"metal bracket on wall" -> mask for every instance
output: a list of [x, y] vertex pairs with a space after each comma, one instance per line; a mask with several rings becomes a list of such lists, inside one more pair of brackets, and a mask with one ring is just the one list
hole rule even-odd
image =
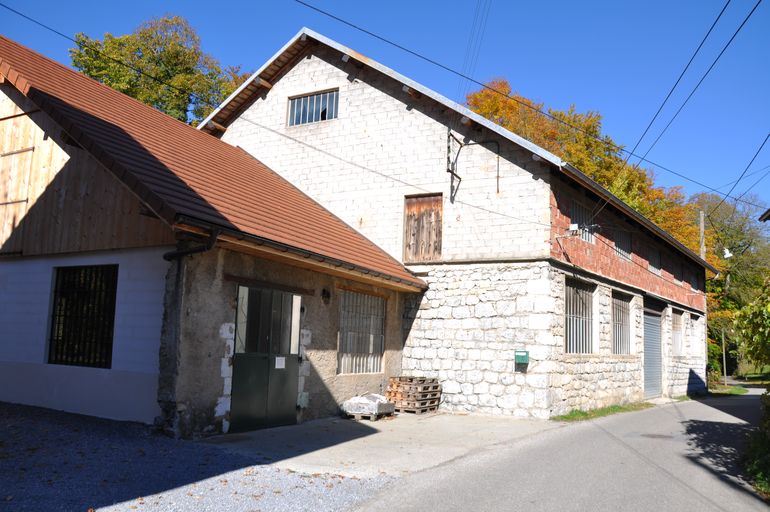
[[[488, 140], [466, 143], [457, 138], [452, 132], [452, 128], [448, 128], [447, 143], [447, 172], [452, 176], [451, 191], [451, 198], [453, 202], [462, 179], [457, 172], [457, 163], [462, 149], [467, 146], [482, 145], [494, 145], [496, 148], [496, 193], [500, 193], [500, 145], [498, 141], [494, 140]], [[452, 140], [456, 141], [459, 147], [452, 159]], [[455, 178], [458, 183], [456, 188], [454, 185]]]

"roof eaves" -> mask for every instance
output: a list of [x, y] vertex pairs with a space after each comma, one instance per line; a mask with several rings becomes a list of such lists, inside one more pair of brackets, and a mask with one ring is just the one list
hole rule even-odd
[[571, 164], [567, 163], [560, 168], [567, 174], [584, 186], [606, 200], [614, 206], [633, 219], [638, 222], [678, 250], [700, 265], [717, 274], [719, 270], [714, 267], [685, 246], [670, 234], [661, 228], [595, 181]]
[[762, 214], [759, 218], [760, 221], [763, 222], [770, 220], [770, 209], [767, 210], [767, 211]]

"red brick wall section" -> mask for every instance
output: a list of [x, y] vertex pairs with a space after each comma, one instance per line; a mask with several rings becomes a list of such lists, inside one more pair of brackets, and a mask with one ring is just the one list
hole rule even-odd
[[[650, 292], [678, 303], [684, 304], [701, 311], [705, 311], [705, 296], [703, 292], [705, 281], [705, 270], [638, 224], [628, 220], [611, 206], [605, 207], [592, 222], [602, 227], [594, 235], [594, 243], [582, 240], [579, 236], [568, 236], [572, 201], [577, 200], [592, 210], [600, 203], [598, 198], [587, 198], [581, 191], [570, 186], [558, 179], [553, 179], [551, 191], [551, 257], [606, 277]], [[631, 261], [616, 254], [613, 237], [613, 227], [631, 231], [632, 252]], [[657, 275], [648, 270], [648, 256], [650, 249], [657, 249], [661, 256], [661, 276]], [[698, 289], [693, 290], [690, 283], [693, 273], [697, 278]]]

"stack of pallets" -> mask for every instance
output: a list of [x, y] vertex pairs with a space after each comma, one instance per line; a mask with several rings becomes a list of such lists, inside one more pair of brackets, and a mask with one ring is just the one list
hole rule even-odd
[[389, 401], [394, 403], [396, 412], [417, 414], [421, 414], [436, 410], [440, 404], [441, 392], [441, 386], [435, 378], [412, 377], [393, 377], [389, 379], [389, 383], [386, 395]]

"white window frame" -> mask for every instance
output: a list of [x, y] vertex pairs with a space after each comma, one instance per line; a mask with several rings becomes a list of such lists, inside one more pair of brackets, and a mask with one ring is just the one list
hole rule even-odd
[[292, 127], [314, 124], [339, 118], [339, 89], [331, 89], [290, 97], [288, 98], [287, 117], [287, 126]]
[[597, 287], [592, 283], [571, 278], [565, 278], [565, 293], [564, 316], [565, 320], [564, 337], [564, 354], [590, 354], [594, 352], [594, 335], [596, 331], [594, 310]]
[[632, 310], [631, 306], [632, 300], [632, 296], [618, 292], [613, 291], [611, 295], [612, 354], [617, 355], [627, 355], [631, 354], [631, 318]]

